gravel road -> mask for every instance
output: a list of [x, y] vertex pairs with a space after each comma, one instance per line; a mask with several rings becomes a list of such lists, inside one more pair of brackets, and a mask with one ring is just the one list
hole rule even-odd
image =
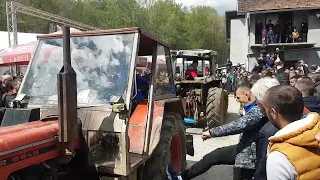
[[[194, 164], [194, 163], [198, 161], [206, 154], [218, 148], [231, 145], [238, 143], [239, 137], [239, 135], [228, 136], [224, 137], [217, 138], [213, 138], [203, 142], [200, 135], [194, 135], [193, 138], [194, 138], [194, 142], [195, 154], [192, 158], [192, 156], [187, 156], [187, 168]], [[222, 165], [220, 166], [216, 166], [211, 168], [209, 171], [202, 175], [194, 179], [195, 180], [232, 180], [233, 178], [233, 167], [231, 166]], [[229, 103], [227, 121], [229, 122], [233, 120], [235, 120], [239, 118], [238, 111], [239, 113], [239, 105], [236, 101], [233, 96], [229, 96]], [[190, 128], [186, 130], [188, 131], [186, 132], [195, 132], [199, 133], [203, 130], [195, 128]]]

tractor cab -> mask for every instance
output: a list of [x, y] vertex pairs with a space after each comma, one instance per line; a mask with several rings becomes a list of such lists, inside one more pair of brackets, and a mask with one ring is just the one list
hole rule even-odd
[[[216, 63], [215, 62], [215, 57], [218, 53], [216, 51], [206, 50], [173, 50], [175, 51], [171, 51], [172, 58], [174, 62], [174, 67], [176, 80], [183, 79], [190, 80], [199, 79], [210, 76], [213, 76], [215, 72]], [[197, 77], [191, 77], [186, 74], [188, 74], [187, 72], [191, 69], [195, 69], [197, 74]], [[195, 67], [194, 65], [196, 61], [197, 66]]]
[[[70, 33], [67, 29], [63, 34], [52, 34], [39, 36], [34, 56], [30, 63], [16, 99], [18, 107], [6, 110], [1, 126], [0, 141], [0, 162], [4, 162], [9, 159], [10, 163], [0, 165], [0, 179], [18, 179], [25, 178], [36, 179], [44, 177], [48, 179], [59, 179], [56, 175], [70, 177], [64, 179], [93, 179], [97, 176], [127, 179], [160, 179], [166, 175], [166, 168], [169, 163], [175, 171], [180, 172], [186, 167], [186, 138], [183, 120], [185, 113], [181, 99], [176, 97], [173, 72], [169, 46], [154, 36], [137, 28], [117, 29]], [[27, 158], [23, 156], [27, 152]]]

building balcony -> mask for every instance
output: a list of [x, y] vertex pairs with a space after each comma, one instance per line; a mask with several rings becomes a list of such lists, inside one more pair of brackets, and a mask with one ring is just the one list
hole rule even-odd
[[[270, 47], [275, 47], [273, 48], [280, 47], [284, 47], [289, 49], [294, 48], [308, 48], [313, 47], [318, 43], [310, 42], [297, 42], [295, 43], [277, 43], [267, 44], [269, 48]], [[263, 45], [261, 44], [253, 44], [252, 43], [251, 48], [259, 48]]]

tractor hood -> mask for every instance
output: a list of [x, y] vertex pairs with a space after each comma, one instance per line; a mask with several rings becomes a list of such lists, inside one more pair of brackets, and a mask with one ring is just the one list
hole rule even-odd
[[0, 155], [2, 155], [8, 151], [10, 150], [13, 151], [18, 148], [20, 147], [29, 146], [35, 143], [39, 143], [39, 142], [51, 140], [52, 141], [57, 141], [56, 137], [58, 133], [58, 122], [57, 120], [55, 121], [46, 121], [48, 122], [37, 121], [16, 125], [15, 126], [3, 127], [0, 128]]
[[[79, 124], [81, 124], [82, 136], [79, 138], [80, 142], [80, 147], [88, 149], [88, 156], [89, 164], [97, 166], [109, 167], [111, 172], [115, 164], [122, 162], [121, 154], [127, 150], [123, 143], [122, 137], [123, 138], [126, 131], [127, 111], [119, 112], [113, 112], [110, 104], [102, 107], [94, 107], [78, 108], [78, 114]], [[43, 108], [41, 111], [41, 117], [42, 121], [36, 121], [0, 128], [0, 156], [7, 152], [10, 152], [15, 149], [20, 150], [22, 148], [31, 146], [32, 144], [36, 144], [40, 142], [58, 142], [57, 138], [59, 131], [58, 124], [57, 109], [53, 108]], [[105, 163], [109, 163], [101, 165], [100, 163]]]
[[[59, 131], [58, 126], [58, 118], [57, 114], [58, 112], [57, 108], [48, 107], [40, 109], [40, 118], [36, 120], [28, 118], [27, 114], [31, 114], [28, 116], [33, 116], [32, 114], [36, 114], [39, 112], [37, 110], [36, 113], [31, 112], [38, 109], [8, 109], [2, 123], [7, 122], [17, 122], [16, 124], [12, 124], [6, 127], [1, 127], [0, 136], [0, 152], [6, 149], [10, 149], [34, 143], [41, 140], [49, 138], [56, 137]], [[95, 144], [97, 132], [106, 132], [119, 133], [122, 131], [122, 127], [125, 126], [125, 120], [120, 120], [119, 113], [112, 112], [111, 105], [107, 105], [100, 107], [85, 107], [78, 109], [78, 118], [81, 125], [83, 136], [89, 144]], [[15, 116], [11, 116], [11, 114], [22, 114], [13, 120]], [[17, 141], [18, 138], [24, 141]]]

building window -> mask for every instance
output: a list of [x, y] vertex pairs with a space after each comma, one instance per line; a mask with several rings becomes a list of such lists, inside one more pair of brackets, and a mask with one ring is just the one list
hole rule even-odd
[[261, 14], [256, 14], [255, 31], [255, 44], [261, 44], [265, 42], [269, 44], [278, 43], [290, 43], [307, 42], [308, 26], [307, 15], [307, 11], [296, 11], [290, 12], [273, 13]]

